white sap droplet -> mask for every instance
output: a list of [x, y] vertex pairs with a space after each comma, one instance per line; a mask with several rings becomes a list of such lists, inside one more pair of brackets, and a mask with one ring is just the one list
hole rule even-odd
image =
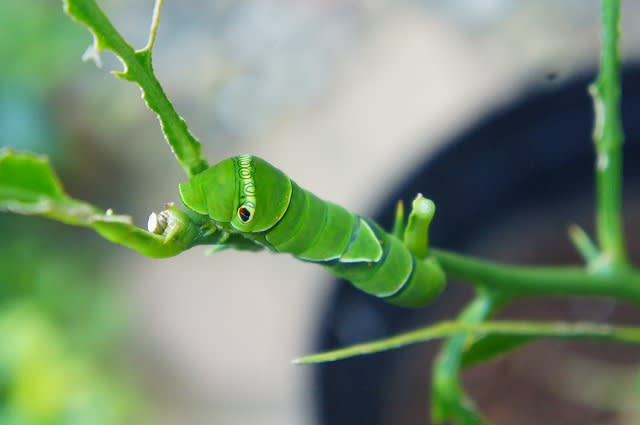
[[114, 215], [114, 213], [113, 209], [110, 208], [106, 210], [105, 215], [110, 216]]
[[603, 153], [598, 155], [597, 160], [597, 169], [600, 170], [604, 170], [608, 168], [609, 164], [609, 156]]
[[98, 68], [102, 68], [102, 62], [98, 48], [97, 43], [95, 36], [94, 37], [94, 41], [85, 51], [82, 56], [82, 60], [86, 62], [90, 60], [94, 62], [94, 63]]

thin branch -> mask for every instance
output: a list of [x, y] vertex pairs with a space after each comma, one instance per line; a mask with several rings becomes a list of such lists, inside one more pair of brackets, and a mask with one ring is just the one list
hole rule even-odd
[[329, 362], [386, 351], [450, 336], [462, 334], [482, 335], [495, 334], [503, 335], [524, 336], [535, 338], [579, 339], [597, 340], [624, 343], [640, 344], [640, 327], [606, 325], [602, 324], [583, 322], [551, 322], [511, 321], [491, 321], [479, 323], [466, 323], [458, 321], [445, 321], [426, 327], [374, 341], [354, 345], [347, 347], [301, 357], [293, 361], [297, 364], [308, 364]]
[[151, 52], [155, 43], [157, 33], [160, 21], [161, 11], [163, 6], [164, 0], [156, 0], [153, 13], [152, 21], [150, 29], [149, 38], [146, 46], [142, 50]]

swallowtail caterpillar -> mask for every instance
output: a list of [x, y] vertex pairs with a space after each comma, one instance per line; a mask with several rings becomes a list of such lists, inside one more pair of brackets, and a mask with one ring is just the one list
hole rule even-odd
[[[221, 248], [252, 249], [266, 248], [274, 252], [292, 254], [298, 259], [319, 264], [335, 275], [350, 281], [356, 288], [394, 304], [406, 307], [420, 307], [436, 297], [444, 287], [445, 277], [435, 259], [426, 257], [428, 226], [434, 211], [433, 203], [422, 197], [419, 209], [415, 203], [406, 228], [401, 213], [393, 234], [385, 232], [374, 222], [324, 200], [301, 188], [281, 171], [264, 160], [254, 156], [242, 155], [224, 160], [193, 177], [178, 187], [182, 201], [188, 210], [185, 214], [173, 207], [150, 217], [149, 231], [159, 234], [177, 234], [182, 227], [193, 229], [194, 224], [199, 230], [192, 244], [212, 243]], [[410, 241], [416, 241], [423, 246], [412, 250]], [[400, 234], [404, 230], [404, 239]]]

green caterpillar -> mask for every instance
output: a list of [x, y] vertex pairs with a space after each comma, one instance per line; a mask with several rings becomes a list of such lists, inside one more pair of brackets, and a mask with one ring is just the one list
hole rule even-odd
[[[355, 214], [335, 204], [320, 199], [311, 193], [301, 188], [281, 171], [260, 158], [244, 155], [226, 159], [179, 185], [181, 199], [190, 212], [190, 220], [216, 233], [216, 244], [241, 249], [255, 249], [256, 244], [278, 253], [289, 253], [302, 260], [322, 265], [335, 275], [350, 281], [359, 289], [394, 304], [407, 307], [416, 307], [426, 304], [440, 293], [446, 278], [436, 261], [430, 258], [417, 258], [399, 238], [384, 231], [373, 221]], [[158, 223], [158, 216], [153, 215], [150, 230], [157, 233], [165, 231], [167, 223]], [[423, 240], [426, 255], [426, 234]], [[243, 240], [252, 242], [243, 245]]]

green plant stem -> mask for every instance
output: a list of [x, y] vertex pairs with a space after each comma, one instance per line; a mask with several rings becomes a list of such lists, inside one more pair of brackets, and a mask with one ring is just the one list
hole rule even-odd
[[94, 36], [94, 49], [98, 52], [103, 49], [111, 50], [121, 59], [125, 67], [122, 72], [115, 72], [118, 76], [138, 84], [148, 107], [156, 113], [160, 122], [163, 132], [175, 155], [188, 176], [195, 175], [208, 167], [207, 162], [201, 154], [201, 144], [191, 133], [182, 117], [178, 114], [169, 100], [153, 71], [151, 53], [159, 18], [159, 2], [155, 9], [149, 42], [144, 49], [136, 51], [129, 45], [113, 26], [94, 0], [66, 0], [64, 4], [66, 13], [89, 28]]
[[591, 272], [585, 269], [576, 267], [523, 267], [500, 264], [468, 257], [434, 248], [430, 254], [436, 258], [448, 276], [461, 279], [478, 286], [496, 290], [513, 297], [524, 296], [566, 295], [603, 296], [611, 297], [629, 301], [640, 304], [640, 273], [632, 269], [627, 268], [605, 272]]
[[620, 76], [620, 61], [618, 51], [620, 0], [602, 0], [601, 8], [602, 24], [602, 34], [600, 62], [600, 69], [597, 79], [590, 87], [590, 92], [593, 98], [595, 114], [595, 122], [593, 135], [596, 153], [596, 209], [597, 233], [604, 262], [618, 268], [625, 266], [627, 261], [621, 212], [622, 204], [622, 156], [623, 134], [620, 106], [621, 87]]

